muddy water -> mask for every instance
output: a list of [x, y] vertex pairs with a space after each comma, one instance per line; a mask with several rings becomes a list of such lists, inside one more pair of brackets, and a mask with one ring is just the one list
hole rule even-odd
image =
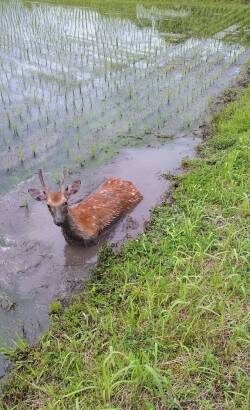
[[[87, 249], [70, 247], [65, 241], [59, 228], [52, 223], [52, 219], [45, 205], [34, 201], [26, 194], [28, 187], [39, 186], [38, 178], [21, 184], [18, 189], [4, 196], [0, 202], [0, 221], [1, 231], [5, 233], [0, 250], [0, 336], [1, 344], [7, 346], [12, 345], [17, 337], [25, 338], [28, 342], [34, 342], [37, 338], [48, 326], [48, 317], [49, 305], [55, 298], [64, 298], [81, 289], [90, 269], [96, 262], [99, 245]], [[82, 188], [79, 196], [84, 197], [106, 178], [114, 175], [133, 181], [141, 191], [144, 197], [143, 201], [128, 215], [112, 227], [105, 240], [112, 244], [118, 244], [128, 237], [133, 237], [143, 230], [144, 222], [149, 218], [150, 210], [161, 198], [168, 185], [166, 179], [161, 176], [163, 172], [176, 172], [182, 158], [186, 156], [193, 156], [198, 139], [190, 136], [183, 136], [157, 147], [136, 148], [124, 150], [119, 157], [112, 162], [92, 172], [90, 176], [89, 172], [74, 175], [82, 179]], [[6, 372], [7, 361], [2, 358], [0, 362], [0, 376]], [[25, 196], [28, 201], [28, 209], [19, 207]]]
[[[133, 212], [114, 226], [103, 239], [114, 245], [141, 232], [152, 207], [159, 202], [169, 183], [160, 176], [162, 172], [172, 172], [177, 169], [183, 156], [193, 156], [197, 140], [192, 138], [189, 131], [208, 118], [210, 99], [229, 86], [239, 73], [241, 65], [249, 55], [249, 50], [238, 44], [225, 43], [223, 39], [228, 32], [237, 31], [237, 25], [231, 26], [209, 38], [191, 38], [186, 34], [168, 32], [161, 23], [173, 19], [179, 26], [193, 12], [188, 8], [179, 9], [147, 7], [131, 2], [130, 18], [122, 13], [100, 12], [93, 7], [74, 7], [35, 1], [1, 0], [0, 5], [0, 189], [2, 193], [0, 200], [0, 346], [11, 346], [19, 336], [32, 344], [48, 326], [49, 305], [54, 299], [67, 297], [80, 290], [96, 260], [100, 244], [89, 249], [73, 248], [66, 244], [58, 227], [54, 226], [46, 207], [27, 198], [27, 188], [38, 184], [37, 179], [27, 181], [39, 166], [48, 171], [47, 177], [53, 186], [63, 165], [71, 170], [74, 177], [81, 177], [83, 183], [80, 195], [85, 196], [107, 177], [114, 175], [132, 180], [142, 192], [144, 199]], [[2, 357], [0, 361], [0, 378], [6, 373], [9, 362]], [[111, 161], [122, 147], [131, 147], [122, 150], [119, 156]], [[170, 141], [166, 136], [183, 135]], [[159, 145], [159, 141], [165, 141], [165, 145]], [[28, 202], [28, 207], [20, 207]], [[146, 148], [147, 144], [156, 146]], [[140, 144], [143, 148], [134, 148]]]

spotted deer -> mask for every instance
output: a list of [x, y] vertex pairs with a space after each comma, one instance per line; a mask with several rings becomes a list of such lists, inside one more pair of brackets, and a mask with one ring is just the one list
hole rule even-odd
[[132, 182], [120, 179], [116, 177], [112, 177], [103, 182], [96, 190], [87, 197], [75, 204], [71, 205], [68, 202], [70, 197], [79, 191], [81, 184], [81, 180], [76, 180], [70, 185], [65, 186], [63, 182], [59, 191], [50, 191], [44, 181], [42, 170], [38, 170], [38, 174], [42, 188], [41, 190], [32, 188], [28, 190], [29, 194], [38, 201], [45, 201], [55, 224], [61, 227], [63, 235], [68, 243], [78, 243], [84, 246], [89, 246], [95, 243], [101, 233], [115, 221], [138, 204], [143, 198], [141, 194]]

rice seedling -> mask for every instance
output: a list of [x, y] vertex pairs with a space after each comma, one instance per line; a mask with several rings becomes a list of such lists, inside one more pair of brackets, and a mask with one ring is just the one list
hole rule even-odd
[[[65, 1], [38, 2], [14, 0], [10, 2], [3, 0], [0, 5], [0, 97], [1, 105], [0, 116], [1, 122], [0, 134], [12, 139], [12, 146], [17, 155], [18, 138], [26, 148], [34, 143], [39, 147], [39, 135], [48, 134], [52, 131], [60, 136], [60, 143], [53, 154], [56, 163], [67, 158], [68, 166], [74, 167], [74, 155], [70, 156], [65, 146], [74, 136], [75, 125], [80, 132], [76, 147], [84, 147], [87, 152], [90, 144], [107, 143], [113, 144], [119, 133], [136, 134], [146, 125], [152, 130], [167, 125], [171, 134], [192, 126], [195, 121], [186, 121], [185, 116], [196, 120], [195, 126], [206, 117], [206, 100], [227, 86], [236, 73], [233, 68], [237, 69], [249, 55], [244, 33], [249, 22], [246, 5], [238, 1], [231, 2], [197, 1], [187, 2], [183, 0], [179, 2], [154, 0], [153, 4], [147, 0], [138, 5], [133, 1], [125, 1], [123, 5], [116, 0], [105, 2], [74, 1], [69, 3]], [[49, 160], [49, 152], [44, 157], [53, 172], [53, 161]], [[26, 156], [31, 155], [35, 159], [33, 150], [25, 149]], [[56, 42], [51, 42], [51, 38], [57, 38]], [[27, 161], [27, 168], [32, 163]]]
[[31, 144], [30, 149], [31, 147], [32, 154], [35, 159], [37, 155], [37, 147], [36, 143], [32, 143], [34, 144]]
[[[83, 168], [85, 165], [86, 161], [83, 157], [83, 156], [79, 154], [79, 156], [78, 154], [75, 158], [76, 164], [79, 166], [77, 167]], [[91, 155], [91, 159], [93, 159], [96, 157], [92, 156]]]
[[22, 147], [21, 146], [18, 150], [17, 154], [18, 156], [19, 162], [20, 160], [21, 165], [23, 165], [25, 160], [25, 155], [24, 151]]
[[28, 209], [28, 203], [27, 198], [22, 198], [19, 205], [20, 208], [24, 208]]

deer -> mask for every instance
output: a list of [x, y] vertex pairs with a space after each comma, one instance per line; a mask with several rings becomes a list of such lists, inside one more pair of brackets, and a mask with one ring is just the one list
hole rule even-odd
[[112, 224], [135, 207], [144, 198], [132, 182], [116, 177], [107, 178], [94, 192], [74, 204], [69, 204], [69, 198], [78, 192], [81, 186], [81, 180], [77, 180], [68, 185], [64, 185], [65, 173], [59, 191], [50, 191], [45, 183], [42, 170], [38, 169], [38, 174], [42, 189], [30, 188], [28, 191], [32, 198], [38, 201], [46, 202], [48, 209], [52, 216], [54, 224], [61, 227], [62, 233], [66, 241], [70, 244], [78, 244], [87, 247], [96, 244], [101, 234]]

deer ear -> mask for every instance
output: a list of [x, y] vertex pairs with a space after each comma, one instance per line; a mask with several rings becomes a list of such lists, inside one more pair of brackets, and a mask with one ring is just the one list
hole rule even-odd
[[76, 180], [78, 181], [74, 181], [71, 185], [68, 185], [65, 189], [65, 190], [64, 194], [68, 197], [72, 195], [77, 193], [79, 190], [81, 185], [81, 181], [80, 180]]
[[40, 190], [31, 188], [32, 189], [28, 189], [29, 194], [33, 197], [31, 198], [33, 198], [38, 201], [45, 201], [47, 200], [47, 196], [45, 192]]

